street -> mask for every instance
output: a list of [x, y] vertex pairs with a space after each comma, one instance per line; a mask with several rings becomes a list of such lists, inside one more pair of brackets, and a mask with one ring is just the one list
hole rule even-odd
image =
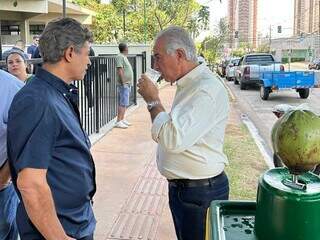
[[272, 127], [277, 119], [275, 115], [271, 112], [274, 106], [280, 104], [289, 104], [295, 106], [302, 104], [306, 104], [314, 111], [320, 115], [320, 88], [313, 88], [310, 92], [310, 96], [306, 99], [301, 99], [298, 93], [294, 90], [288, 90], [275, 92], [271, 93], [269, 98], [266, 102], [260, 98], [259, 91], [259, 86], [251, 87], [246, 90], [240, 90], [239, 85], [235, 85], [233, 81], [228, 81], [224, 79], [226, 85], [234, 96], [235, 98], [236, 104], [241, 114], [248, 117], [253, 123], [258, 130], [260, 135], [265, 142], [265, 147], [268, 154], [272, 157], [272, 152], [270, 136]]

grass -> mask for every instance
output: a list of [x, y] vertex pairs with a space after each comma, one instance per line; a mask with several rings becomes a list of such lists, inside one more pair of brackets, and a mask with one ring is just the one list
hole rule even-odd
[[259, 176], [267, 169], [267, 167], [259, 150], [249, 132], [246, 127], [242, 123], [241, 125], [235, 124], [228, 124], [225, 140], [224, 151], [227, 156], [229, 160], [229, 166], [227, 166], [226, 171], [229, 178], [230, 186], [230, 199], [237, 200], [256, 200], [256, 195]]

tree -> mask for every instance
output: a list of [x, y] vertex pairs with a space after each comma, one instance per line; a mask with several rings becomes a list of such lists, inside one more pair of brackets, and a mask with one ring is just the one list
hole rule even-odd
[[[147, 29], [146, 34], [147, 41], [152, 41], [159, 31], [171, 25], [176, 25], [186, 28], [194, 38], [198, 36], [201, 30], [207, 29], [209, 24], [209, 12], [208, 7], [199, 5], [196, 0], [118, 0], [112, 0], [110, 4], [100, 4], [96, 2], [99, 0], [75, 0], [80, 4], [85, 7], [92, 9], [97, 12], [96, 19], [93, 25], [93, 29], [96, 41], [101, 42], [119, 41], [120, 40], [125, 39], [129, 42], [144, 42], [144, 30]], [[144, 24], [144, 1], [146, 5], [146, 27]]]
[[224, 43], [226, 42], [229, 32], [226, 19], [222, 18], [219, 22], [215, 30], [215, 34], [207, 37], [203, 40], [200, 46], [200, 50], [205, 56], [209, 63], [214, 64], [212, 63], [216, 63], [219, 57], [222, 53], [224, 47]]

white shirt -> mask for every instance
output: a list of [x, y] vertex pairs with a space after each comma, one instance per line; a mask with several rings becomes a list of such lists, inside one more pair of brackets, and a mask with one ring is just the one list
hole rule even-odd
[[223, 145], [225, 129], [227, 123], [229, 108], [229, 102], [227, 92], [225, 88], [218, 78], [203, 64], [201, 64], [188, 73], [177, 82], [177, 89], [172, 108], [170, 113], [162, 112], [158, 114], [154, 120], [152, 127], [152, 137], [158, 144], [157, 159], [157, 163], [160, 173], [168, 179], [200, 179], [209, 178], [220, 174], [223, 170], [228, 161], [223, 151]]

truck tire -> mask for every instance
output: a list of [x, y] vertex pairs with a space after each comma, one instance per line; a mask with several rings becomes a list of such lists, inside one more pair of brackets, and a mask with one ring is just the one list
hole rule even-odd
[[240, 85], [240, 90], [246, 90], [246, 86], [241, 80], [239, 81]]
[[264, 87], [262, 84], [260, 87], [260, 96], [262, 100], [268, 100], [268, 99], [270, 92], [270, 88], [268, 87]]
[[298, 89], [298, 91], [300, 98], [304, 99], [308, 98], [309, 94], [309, 89], [307, 88], [303, 89]]

